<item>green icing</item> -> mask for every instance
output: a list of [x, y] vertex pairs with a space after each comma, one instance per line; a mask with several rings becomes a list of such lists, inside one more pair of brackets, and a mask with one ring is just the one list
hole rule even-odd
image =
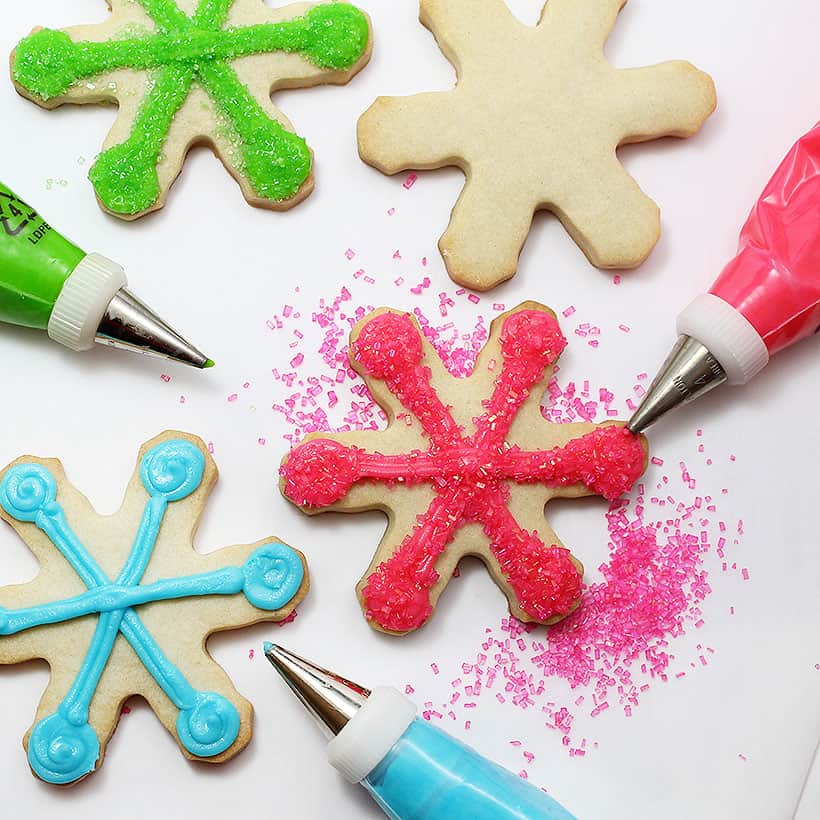
[[14, 53], [12, 73], [16, 83], [42, 102], [64, 94], [77, 82], [123, 68], [151, 71], [153, 79], [127, 140], [102, 152], [89, 174], [101, 201], [109, 210], [126, 215], [148, 210], [158, 199], [160, 190], [156, 169], [172, 120], [196, 82], [202, 86], [227, 121], [238, 153], [235, 163], [258, 196], [279, 202], [295, 195], [311, 171], [311, 154], [304, 140], [272, 120], [232, 70], [230, 62], [243, 56], [275, 52], [298, 53], [318, 67], [333, 70], [347, 70], [360, 60], [368, 45], [369, 31], [365, 15], [354, 6], [336, 1], [315, 6], [303, 16], [280, 22], [238, 27], [223, 27], [234, 0], [201, 0], [193, 16], [184, 15], [173, 0], [137, 0], [159, 28], [142, 36], [128, 36], [103, 42], [75, 42], [63, 31], [43, 29], [22, 40]]

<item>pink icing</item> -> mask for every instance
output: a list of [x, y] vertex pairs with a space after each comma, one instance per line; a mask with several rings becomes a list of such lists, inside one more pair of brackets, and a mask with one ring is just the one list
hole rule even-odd
[[391, 484], [432, 483], [437, 496], [393, 554], [370, 575], [362, 592], [367, 617], [388, 631], [405, 632], [421, 626], [432, 614], [430, 592], [440, 577], [435, 565], [463, 524], [479, 522], [490, 541], [490, 549], [524, 612], [539, 622], [570, 613], [581, 593], [581, 577], [566, 548], [544, 544], [536, 533], [521, 529], [508, 508], [509, 482], [536, 483], [559, 488], [579, 483], [611, 500], [629, 489], [642, 472], [645, 458], [640, 440], [621, 427], [603, 426], [552, 450], [525, 451], [504, 441], [520, 407], [567, 344], [553, 315], [539, 310], [521, 310], [505, 319], [500, 338], [503, 362], [483, 414], [475, 420], [475, 432], [467, 437], [430, 383], [430, 370], [422, 364], [424, 354], [419, 333], [409, 316], [390, 312], [377, 315], [363, 326], [352, 347], [353, 355], [368, 375], [380, 379], [420, 424], [430, 440], [430, 449], [386, 456], [325, 438], [311, 440], [294, 449], [282, 469], [287, 497], [301, 506], [320, 509], [340, 501], [357, 481], [368, 480]]

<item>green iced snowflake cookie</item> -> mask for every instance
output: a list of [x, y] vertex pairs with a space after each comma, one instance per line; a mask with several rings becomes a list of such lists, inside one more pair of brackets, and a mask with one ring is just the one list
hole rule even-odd
[[299, 4], [272, 10], [260, 0], [109, 0], [112, 16], [103, 23], [64, 30], [38, 29], [19, 43], [12, 57], [12, 78], [19, 93], [48, 109], [66, 102], [81, 103], [115, 102], [121, 110], [101, 153], [88, 173], [103, 209], [129, 220], [161, 207], [191, 145], [210, 144], [241, 187], [250, 204], [284, 210], [299, 202], [312, 190], [312, 154], [304, 139], [293, 132], [289, 121], [270, 101], [272, 90], [328, 83], [346, 84], [369, 60], [372, 38], [368, 15], [348, 3]]

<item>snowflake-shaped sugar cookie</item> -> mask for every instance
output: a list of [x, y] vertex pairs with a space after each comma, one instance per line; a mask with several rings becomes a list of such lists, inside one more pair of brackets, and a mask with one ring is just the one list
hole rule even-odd
[[169, 431], [145, 445], [121, 509], [109, 518], [97, 515], [83, 496], [69, 484], [59, 461], [22, 457], [0, 474], [0, 516], [11, 524], [37, 558], [41, 571], [31, 583], [0, 589], [0, 664], [15, 664], [37, 658], [47, 659], [52, 676], [37, 710], [36, 721], [24, 739], [32, 772], [49, 783], [67, 785], [87, 776], [100, 765], [126, 699], [135, 694], [143, 696], [189, 758], [220, 762], [235, 756], [250, 741], [252, 709], [204, 647], [210, 633], [286, 618], [308, 591], [308, 577], [303, 555], [275, 539], [199, 555], [192, 547], [193, 534], [218, 472], [201, 439]]
[[598, 494], [612, 500], [631, 487], [646, 465], [645, 441], [616, 424], [553, 424], [544, 420], [540, 403], [554, 364], [566, 344], [553, 312], [531, 301], [497, 318], [470, 378], [451, 377], [411, 316], [382, 308], [358, 323], [351, 336], [351, 362], [389, 418], [387, 430], [311, 435], [285, 458], [281, 470], [283, 494], [305, 512], [384, 510], [391, 521], [372, 562], [357, 588], [366, 619], [373, 627], [396, 635], [424, 625], [463, 555], [478, 555], [508, 599], [511, 613], [522, 620], [551, 624], [570, 613], [579, 603], [583, 567], [559, 541], [544, 518], [544, 506], [551, 498]]
[[253, 205], [280, 210], [294, 206], [312, 191], [312, 154], [304, 139], [292, 132], [290, 121], [271, 103], [271, 93], [278, 89], [348, 82], [369, 60], [372, 40], [368, 16], [344, 2], [301, 3], [273, 10], [261, 0], [107, 0], [113, 14], [103, 24], [72, 27], [64, 31], [38, 29], [19, 43], [11, 59], [11, 76], [19, 93], [48, 109], [67, 103], [116, 103], [120, 112], [89, 175], [102, 208], [128, 220], [161, 208], [191, 146], [202, 143], [212, 147]]
[[443, 53], [456, 68], [458, 79], [455, 90], [410, 96], [379, 98], [359, 121], [359, 148], [363, 160], [385, 173], [457, 165], [468, 177], [440, 246], [449, 274], [457, 283], [484, 291], [513, 276], [536, 210], [552, 210], [594, 265], [604, 268], [630, 268], [642, 263], [659, 238], [659, 210], [621, 165], [615, 153], [618, 145], [668, 136], [686, 137], [695, 133], [716, 106], [712, 79], [686, 62], [670, 62], [643, 68], [616, 70], [604, 59], [603, 45], [625, 0], [548, 0], [538, 26], [526, 26], [515, 19], [503, 0], [421, 0], [421, 22], [433, 32]]

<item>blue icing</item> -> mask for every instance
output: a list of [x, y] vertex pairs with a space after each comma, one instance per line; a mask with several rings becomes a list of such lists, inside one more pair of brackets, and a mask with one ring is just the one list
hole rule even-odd
[[29, 739], [28, 757], [31, 768], [43, 779], [54, 784], [65, 784], [75, 781], [93, 770], [99, 757], [100, 745], [97, 736], [87, 723], [78, 726], [74, 725], [63, 716], [61, 709], [55, 714], [47, 717], [37, 723]]
[[390, 818], [423, 817], [427, 820], [451, 820], [456, 817], [478, 820], [575, 820], [574, 816], [548, 795], [521, 778], [480, 755], [474, 750], [437, 728], [416, 717], [388, 754], [362, 782]]
[[233, 744], [240, 730], [240, 717], [234, 705], [219, 693], [197, 691], [164, 653], [134, 610], [141, 604], [190, 597], [244, 594], [251, 605], [271, 612], [289, 603], [302, 584], [305, 572], [299, 555], [278, 541], [256, 548], [241, 567], [227, 567], [209, 572], [140, 585], [158, 537], [168, 504], [186, 498], [201, 485], [206, 460], [199, 448], [184, 440], [169, 440], [149, 450], [140, 464], [140, 477], [149, 497], [128, 559], [114, 582], [110, 580], [70, 527], [57, 500], [57, 482], [48, 469], [38, 464], [19, 464], [8, 471], [0, 484], [0, 506], [16, 520], [35, 523], [49, 538], [88, 587], [88, 592], [61, 600], [15, 610], [0, 608], [0, 635], [12, 635], [40, 626], [99, 614], [93, 638], [72, 686], [55, 712], [37, 723], [29, 740], [29, 763], [37, 775], [49, 783], [68, 784], [92, 772], [99, 758], [100, 742], [88, 721], [90, 705], [118, 634], [122, 633], [153, 678], [179, 710], [177, 730], [181, 744], [194, 756], [209, 757], [221, 754]]

